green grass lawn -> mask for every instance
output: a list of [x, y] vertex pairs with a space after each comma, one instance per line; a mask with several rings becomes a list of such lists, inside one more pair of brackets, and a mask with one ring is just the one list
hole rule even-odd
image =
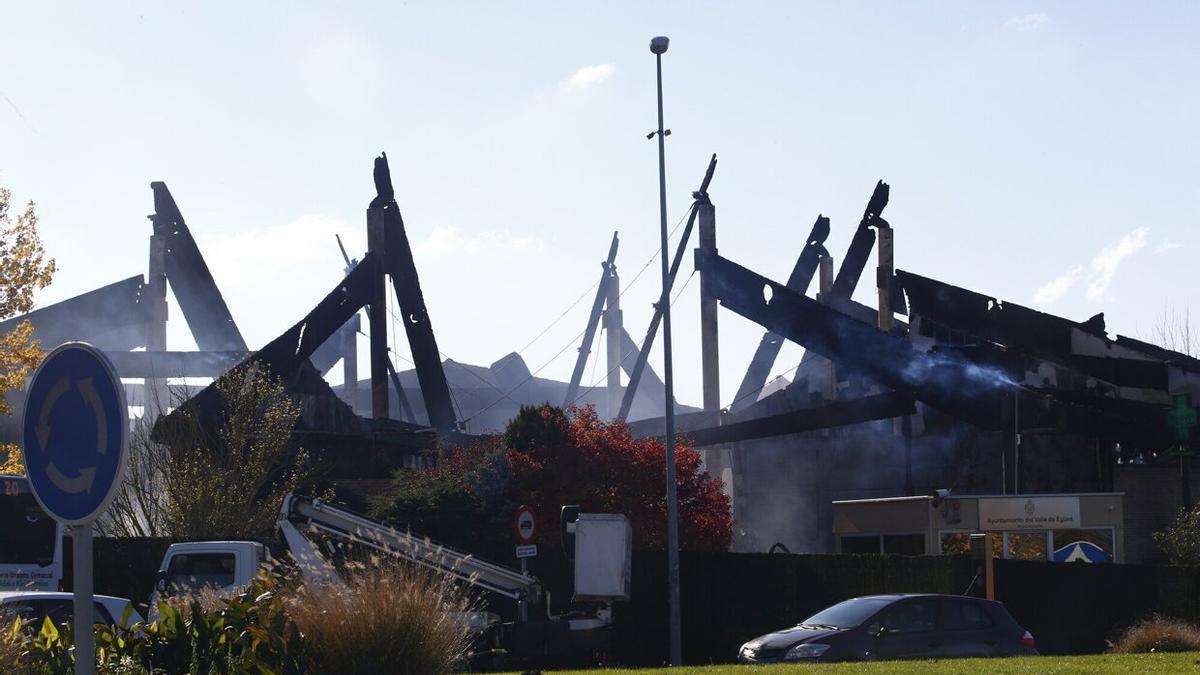
[[734, 675], [800, 673], [818, 675], [830, 673], [908, 673], [924, 675], [992, 674], [1038, 674], [1115, 673], [1124, 674], [1194, 672], [1200, 673], [1200, 652], [1166, 654], [1096, 655], [1070, 657], [1029, 657], [998, 659], [960, 659], [833, 664], [791, 664], [764, 666], [737, 665], [691, 666], [673, 669], [661, 668], [639, 669], [600, 669], [576, 671], [543, 671], [545, 672], [600, 675], [675, 675], [679, 673], [699, 673], [703, 675]]

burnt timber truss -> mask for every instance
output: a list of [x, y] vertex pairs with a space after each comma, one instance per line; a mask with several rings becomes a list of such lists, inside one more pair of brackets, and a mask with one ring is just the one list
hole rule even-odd
[[[1200, 394], [1200, 360], [1123, 336], [1108, 339], [1102, 314], [1078, 323], [892, 267], [892, 226], [881, 216], [889, 200], [890, 186], [878, 181], [834, 279], [832, 259], [823, 245], [831, 227], [828, 219], [818, 215], [786, 284], [781, 284], [718, 255], [714, 245], [702, 243], [694, 252], [702, 283], [702, 304], [709, 298], [766, 329], [731, 405], [723, 410], [709, 408], [707, 390], [705, 412], [679, 416], [679, 428], [699, 447], [724, 446], [733, 470], [736, 494], [738, 454], [746, 451], [744, 441], [890, 419], [907, 452], [912, 435], [923, 433], [925, 411], [935, 411], [938, 420], [956, 420], [980, 431], [1003, 434], [1007, 465], [1022, 433], [1064, 432], [1097, 441], [1096, 450], [1111, 463], [1115, 444], [1156, 452], [1172, 444], [1164, 420], [1173, 392]], [[770, 396], [758, 400], [784, 338], [806, 348], [796, 382]], [[878, 309], [860, 304], [851, 299], [876, 245], [880, 251], [875, 283], [879, 296]], [[660, 436], [661, 418], [633, 422], [635, 436]], [[818, 269], [823, 277], [818, 300], [805, 296]], [[813, 389], [811, 365], [823, 371], [828, 385]], [[1004, 488], [1015, 489], [1015, 472], [1009, 472]], [[895, 321], [896, 314], [908, 316], [909, 323]], [[715, 451], [707, 451], [705, 460], [719, 457]]]
[[[383, 424], [387, 417], [389, 380], [393, 372], [387, 352], [387, 310], [384, 290], [388, 277], [393, 283], [432, 427], [442, 436], [457, 434], [457, 420], [404, 226], [395, 198], [386, 153], [375, 159], [374, 176], [376, 195], [367, 209], [368, 250], [365, 256], [349, 268], [347, 275], [302, 319], [259, 350], [241, 359], [240, 366], [268, 368], [272, 374], [283, 379], [290, 389], [307, 389], [325, 402], [326, 414], [303, 431], [315, 433], [380, 433], [413, 431], [413, 425]], [[368, 310], [371, 344], [372, 421], [362, 419], [333, 393], [309, 360], [319, 349], [342, 331], [357, 329], [352, 321], [364, 307]], [[184, 411], [195, 414], [203, 427], [217, 424], [223, 404], [215, 386], [209, 385], [156, 425], [155, 434], [161, 434], [168, 425], [178, 423], [177, 415]]]

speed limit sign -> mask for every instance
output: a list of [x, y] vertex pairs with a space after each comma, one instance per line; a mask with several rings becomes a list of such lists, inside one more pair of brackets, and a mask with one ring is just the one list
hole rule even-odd
[[530, 507], [522, 505], [516, 510], [513, 523], [514, 533], [519, 544], [529, 544], [533, 542], [537, 532], [537, 519], [534, 510]]

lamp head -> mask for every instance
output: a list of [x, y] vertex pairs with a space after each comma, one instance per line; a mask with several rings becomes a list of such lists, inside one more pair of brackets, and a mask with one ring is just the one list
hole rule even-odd
[[664, 36], [653, 37], [650, 43], [650, 48], [651, 52], [657, 55], [661, 55], [667, 51], [669, 43], [669, 39]]

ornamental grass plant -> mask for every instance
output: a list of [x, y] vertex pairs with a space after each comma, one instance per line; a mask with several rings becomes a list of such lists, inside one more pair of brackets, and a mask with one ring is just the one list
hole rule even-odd
[[1117, 653], [1185, 652], [1200, 651], [1200, 627], [1175, 618], [1155, 615], [1128, 628], [1112, 646], [1110, 651]]
[[467, 589], [447, 576], [419, 568], [375, 560], [364, 563], [346, 563], [346, 585], [321, 588], [303, 587], [288, 598], [288, 612], [303, 633], [306, 651], [313, 672], [343, 674], [390, 673], [420, 675], [452, 672], [465, 664], [471, 645], [471, 635], [465, 619], [475, 606]]

